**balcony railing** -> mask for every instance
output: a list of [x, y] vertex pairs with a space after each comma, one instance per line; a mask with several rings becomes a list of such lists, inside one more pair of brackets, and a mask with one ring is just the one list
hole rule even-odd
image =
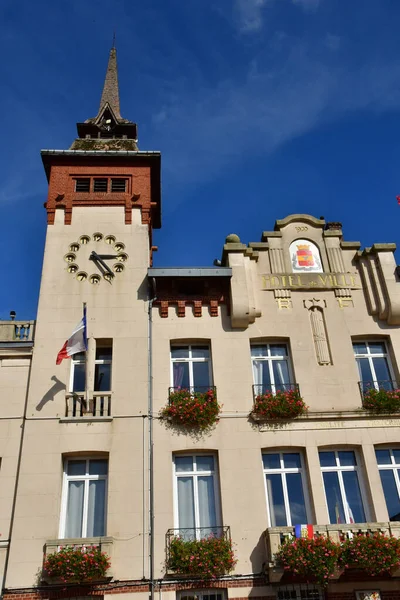
[[28, 321], [21, 321], [9, 320], [7, 321], [0, 321], [0, 342], [32, 342], [33, 340], [35, 322], [34, 320]]
[[[380, 522], [376, 523], [357, 523], [347, 524], [313, 525], [314, 534], [324, 536], [329, 538], [334, 542], [338, 543], [344, 538], [359, 534], [369, 534], [380, 533], [398, 538], [400, 537], [400, 522]], [[284, 571], [276, 562], [275, 556], [283, 542], [290, 538], [295, 540], [294, 527], [290, 526], [283, 527], [270, 527], [264, 533], [267, 559], [266, 563], [269, 573], [269, 580], [272, 582], [278, 582], [282, 578]]]
[[270, 394], [274, 395], [278, 392], [282, 392], [295, 391], [300, 394], [299, 385], [296, 383], [290, 382], [288, 383], [283, 383], [271, 385], [255, 384], [252, 386], [253, 392], [253, 401], [255, 401], [258, 396], [266, 394]]
[[87, 547], [97, 547], [110, 558], [111, 566], [107, 573], [107, 577], [112, 577], [113, 553], [113, 545], [114, 537], [103, 536], [105, 537], [79, 538], [71, 538], [47, 540], [44, 547], [44, 561], [51, 554], [58, 552], [61, 548], [70, 547], [77, 549]]
[[85, 392], [75, 392], [66, 394], [66, 409], [65, 416], [68, 417], [78, 418], [83, 417], [111, 417], [111, 392], [94, 392], [93, 398], [88, 401], [86, 400]]
[[358, 383], [360, 391], [361, 397], [364, 400], [365, 395], [372, 390], [380, 391], [379, 390], [391, 391], [395, 390], [399, 388], [399, 386], [396, 380], [372, 380], [368, 381], [359, 381]]
[[212, 391], [216, 398], [216, 386], [191, 386], [189, 387], [169, 387], [169, 392], [168, 396], [169, 400], [169, 403], [173, 402], [174, 394], [181, 392], [187, 391], [190, 395], [194, 396], [198, 396], [205, 395], [208, 391]]

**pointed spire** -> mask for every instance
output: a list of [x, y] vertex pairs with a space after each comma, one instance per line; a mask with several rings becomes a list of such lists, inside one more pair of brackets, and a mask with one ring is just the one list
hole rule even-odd
[[115, 35], [114, 33], [113, 47], [111, 48], [109, 58], [107, 70], [98, 114], [100, 114], [106, 103], [108, 103], [117, 119], [121, 119], [120, 110], [118, 78], [117, 63], [115, 43]]

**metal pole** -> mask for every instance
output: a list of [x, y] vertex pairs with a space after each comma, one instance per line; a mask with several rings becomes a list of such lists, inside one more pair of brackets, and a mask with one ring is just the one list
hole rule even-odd
[[156, 298], [155, 293], [155, 282], [152, 278], [150, 293], [153, 297], [149, 298], [148, 313], [148, 411], [149, 433], [149, 524], [149, 584], [150, 588], [149, 599], [154, 600], [154, 479], [153, 434], [153, 368], [152, 359], [153, 345], [152, 334], [153, 324], [152, 315], [153, 303]]

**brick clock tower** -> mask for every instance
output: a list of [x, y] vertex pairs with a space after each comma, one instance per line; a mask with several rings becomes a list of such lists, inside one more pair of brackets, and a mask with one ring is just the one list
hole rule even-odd
[[[97, 116], [77, 124], [78, 136], [68, 150], [45, 150], [41, 152], [48, 181], [47, 212], [47, 228], [34, 349], [27, 404], [27, 414], [20, 482], [21, 489], [28, 489], [33, 477], [36, 491], [18, 496], [15, 514], [16, 532], [11, 546], [7, 586], [29, 586], [43, 548], [43, 540], [71, 537], [67, 525], [69, 508], [64, 503], [62, 472], [71, 457], [81, 456], [88, 460], [98, 457], [108, 468], [108, 494], [107, 525], [96, 536], [120, 529], [121, 504], [134, 531], [141, 531], [147, 499], [147, 483], [142, 481], [147, 459], [147, 429], [145, 425], [148, 406], [148, 358], [147, 271], [152, 261], [152, 229], [160, 227], [160, 152], [140, 151], [137, 146], [137, 125], [120, 115], [116, 51], [113, 46], [110, 53], [104, 87]], [[56, 355], [81, 318], [83, 302], [87, 305], [88, 344], [87, 361], [78, 355], [56, 367]], [[140, 539], [127, 532], [124, 548], [125, 557], [143, 556], [145, 531]], [[115, 578], [125, 577], [130, 558], [120, 557]], [[26, 514], [30, 515], [30, 527], [22, 526]], [[76, 531], [72, 537], [85, 537], [88, 532]], [[19, 562], [23, 555], [27, 562], [21, 570]], [[33, 550], [30, 559], [25, 552], [28, 545]], [[126, 497], [135, 499], [126, 505]], [[122, 472], [131, 474], [128, 480]]]

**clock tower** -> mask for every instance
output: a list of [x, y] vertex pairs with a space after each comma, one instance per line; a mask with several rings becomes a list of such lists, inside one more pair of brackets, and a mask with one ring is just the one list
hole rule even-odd
[[[59, 469], [76, 455], [103, 461], [101, 468], [108, 469], [108, 505], [100, 533], [92, 535], [111, 536], [121, 529], [121, 505], [125, 506], [127, 497], [135, 499], [123, 509], [134, 531], [142, 531], [143, 514], [147, 501], [147, 484], [143, 479], [147, 458], [148, 370], [148, 299], [147, 270], [152, 262], [152, 230], [161, 226], [160, 207], [160, 152], [138, 150], [137, 124], [121, 116], [119, 96], [116, 51], [114, 46], [110, 52], [104, 86], [97, 115], [77, 124], [77, 137], [68, 150], [48, 149], [41, 152], [48, 183], [48, 193], [46, 202], [47, 226], [34, 347], [28, 397], [20, 486], [27, 490], [34, 474], [36, 490], [52, 490], [51, 494], [21, 496], [17, 502], [15, 515], [16, 523], [22, 522], [27, 510], [41, 533], [36, 536], [28, 529], [15, 537], [11, 549], [8, 582], [9, 587], [32, 584], [30, 574], [22, 581], [17, 559], [30, 543], [37, 556], [41, 557], [44, 540], [91, 535], [83, 531], [68, 532], [68, 507], [64, 507], [63, 484]], [[81, 318], [83, 303], [87, 308], [88, 351], [85, 356], [76, 355], [56, 366], [57, 354]], [[142, 556], [143, 540], [127, 533], [125, 556]], [[126, 566], [122, 558], [114, 578], [126, 578]], [[38, 569], [32, 563], [26, 571]], [[99, 494], [99, 507], [105, 498]]]

